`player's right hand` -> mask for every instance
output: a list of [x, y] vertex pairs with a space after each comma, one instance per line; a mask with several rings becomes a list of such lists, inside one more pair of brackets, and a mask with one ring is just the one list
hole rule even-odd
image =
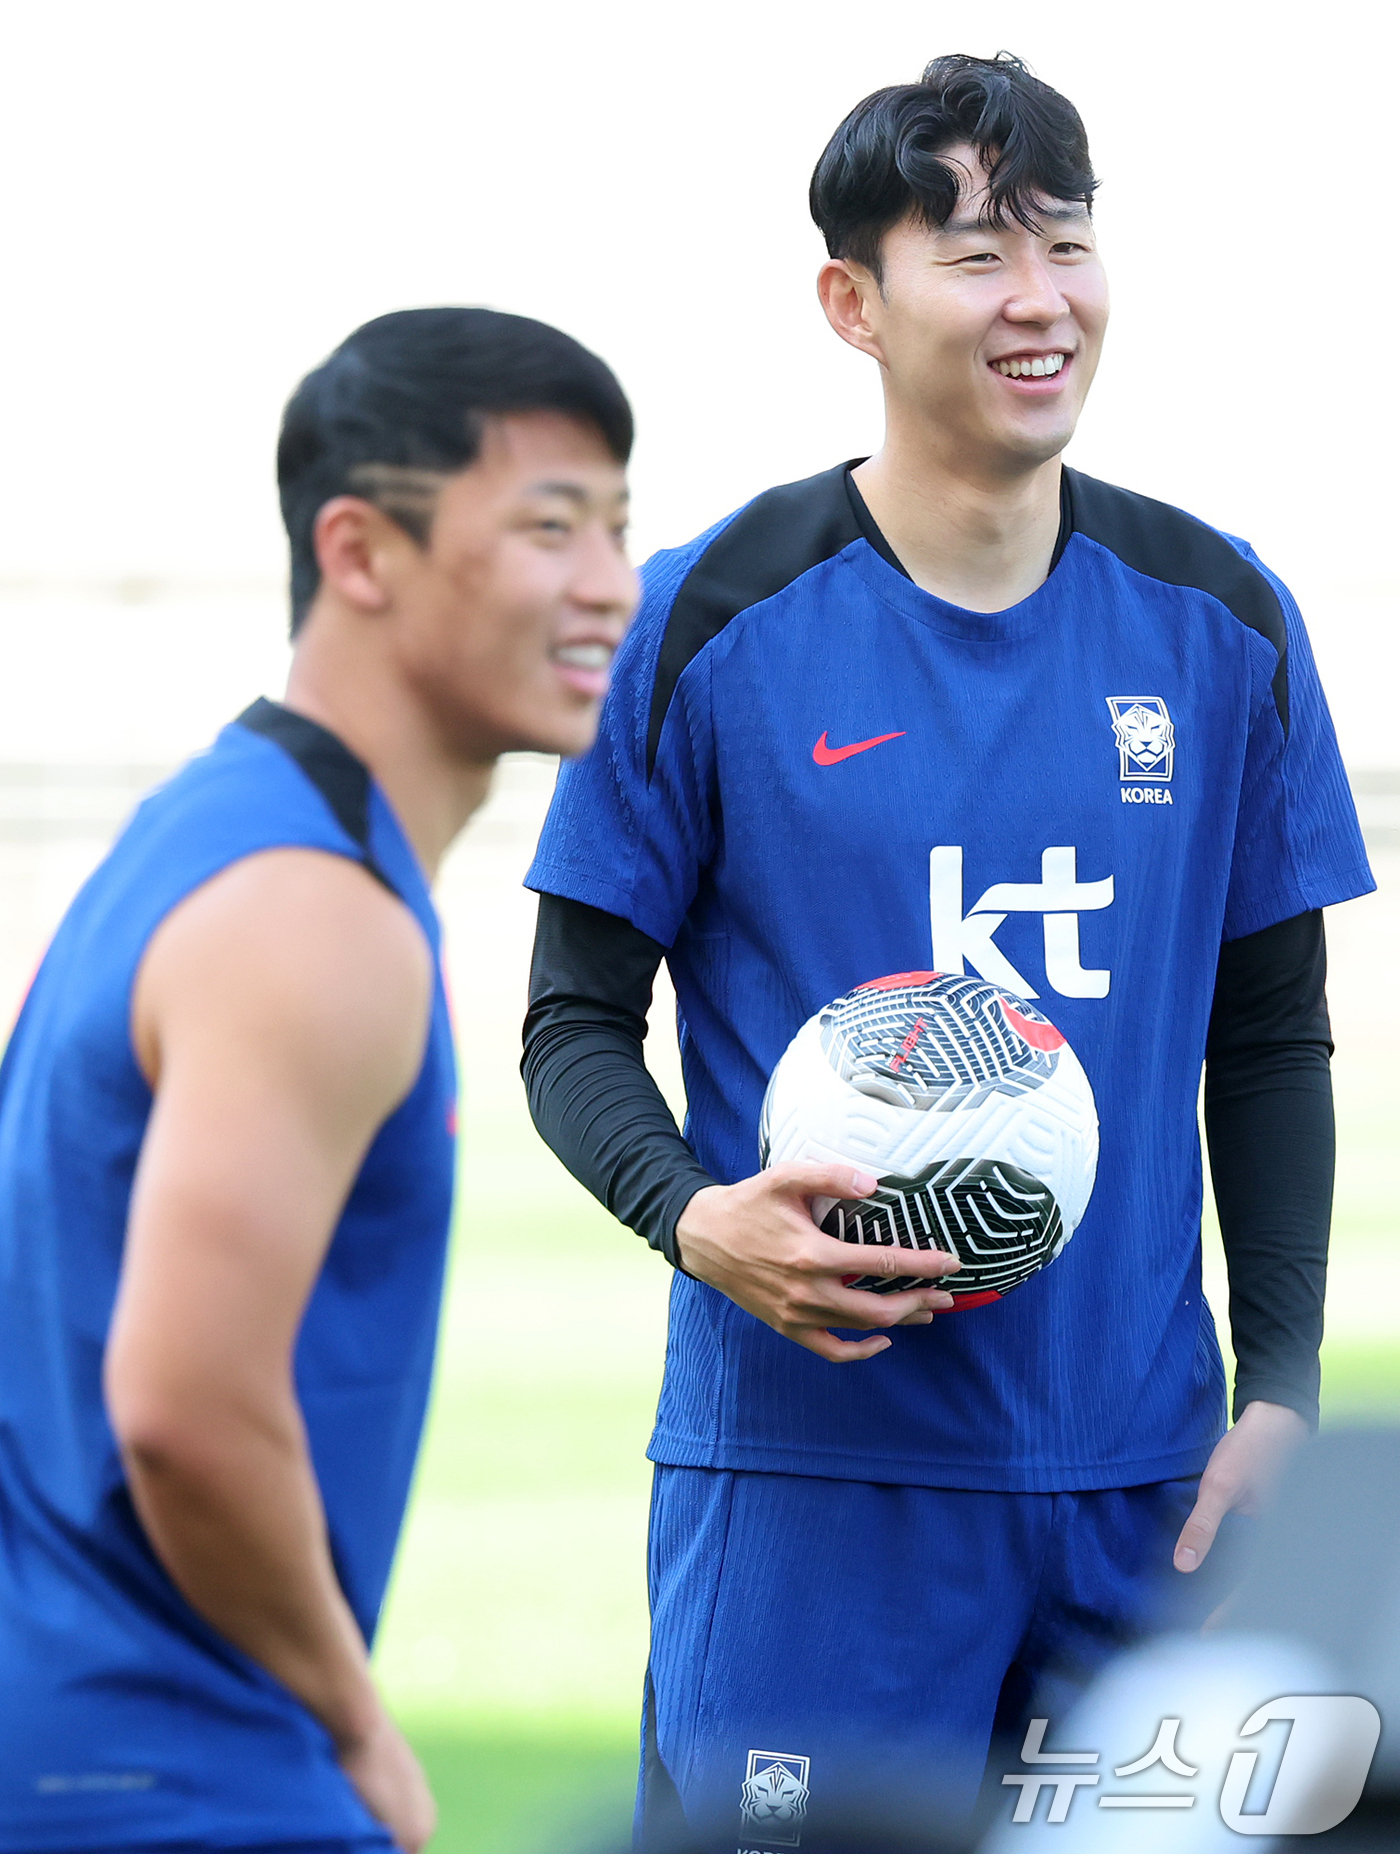
[[382, 1710], [369, 1730], [350, 1747], [340, 1750], [340, 1765], [371, 1813], [389, 1829], [403, 1854], [419, 1854], [438, 1826], [436, 1807], [424, 1773], [416, 1757], [392, 1720]]
[[[893, 1343], [884, 1333], [856, 1341], [839, 1339], [831, 1328], [859, 1329], [924, 1324], [953, 1305], [952, 1297], [935, 1284], [962, 1264], [946, 1251], [860, 1245], [858, 1249], [821, 1232], [810, 1213], [814, 1199], [863, 1199], [876, 1189], [876, 1176], [843, 1164], [782, 1163], [731, 1186], [705, 1186], [691, 1198], [676, 1225], [682, 1266], [783, 1335], [832, 1362], [851, 1362], [873, 1357]], [[842, 1283], [857, 1273], [878, 1276], [928, 1276], [928, 1285], [884, 1295], [850, 1288]]]

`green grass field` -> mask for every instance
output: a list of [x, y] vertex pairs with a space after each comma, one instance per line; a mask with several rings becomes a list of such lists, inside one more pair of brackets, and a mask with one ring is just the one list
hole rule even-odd
[[[525, 1208], [516, 1195], [468, 1199], [459, 1229], [438, 1384], [415, 1498], [377, 1659], [387, 1690], [429, 1769], [443, 1815], [437, 1850], [508, 1854], [535, 1848], [619, 1843], [628, 1822], [636, 1768], [636, 1714], [645, 1653], [644, 1538], [649, 1475], [644, 1452], [657, 1387], [664, 1327], [665, 1267], [538, 1158], [545, 1186]], [[503, 1292], [491, 1282], [506, 1243], [521, 1256], [520, 1287]]]
[[[387, 1694], [429, 1767], [442, 1812], [433, 1854], [560, 1854], [625, 1846], [635, 1777], [637, 1711], [646, 1650], [644, 1548], [649, 1471], [643, 1456], [661, 1373], [668, 1269], [576, 1187], [532, 1133], [514, 1067], [530, 904], [511, 897], [495, 869], [484, 872], [500, 910], [489, 925], [448, 892], [446, 912], [457, 941], [454, 977], [465, 1070], [462, 1186], [438, 1380], [417, 1488], [376, 1657]], [[1372, 983], [1385, 916], [1364, 905], [1332, 927], [1340, 1152], [1329, 1338], [1325, 1351], [1324, 1421], [1400, 1419], [1400, 1284], [1388, 1174], [1396, 1102], [1387, 1034], [1373, 1034]], [[1226, 1309], [1218, 1247], [1207, 1233], [1208, 1291], [1219, 1316]], [[671, 1056], [662, 1048], [661, 1070], [675, 1088]]]

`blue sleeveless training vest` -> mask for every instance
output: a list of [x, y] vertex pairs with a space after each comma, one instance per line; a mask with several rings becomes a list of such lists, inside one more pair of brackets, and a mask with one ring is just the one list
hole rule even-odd
[[[31, 988], [0, 1069], [0, 1850], [129, 1849], [348, 1841], [375, 1850], [392, 1845], [340, 1773], [327, 1732], [273, 1677], [218, 1635], [185, 1602], [155, 1556], [135, 1516], [102, 1397], [103, 1354], [120, 1270], [132, 1180], [153, 1099], [130, 1048], [130, 998], [139, 963], [154, 930], [180, 900], [234, 861], [276, 846], [307, 846], [361, 861], [403, 900], [439, 957], [439, 929], [420, 864], [364, 765], [326, 730], [278, 705], [260, 701], [142, 806], [69, 910]], [[305, 1314], [295, 1356], [296, 1380], [340, 1579], [367, 1640], [375, 1626], [405, 1505], [428, 1395], [452, 1194], [455, 1077], [450, 1027], [439, 967], [426, 1057], [412, 1092], [378, 1132], [351, 1191]]]

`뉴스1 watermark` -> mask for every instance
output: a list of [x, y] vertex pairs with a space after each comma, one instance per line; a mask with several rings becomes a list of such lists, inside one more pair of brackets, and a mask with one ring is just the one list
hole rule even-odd
[[[1141, 1755], [1113, 1767], [1112, 1778], [1120, 1782], [1151, 1775], [1151, 1786], [1103, 1790], [1104, 1773], [1083, 1768], [1099, 1764], [1099, 1751], [1045, 1751], [1046, 1718], [1031, 1720], [1021, 1751], [1021, 1763], [1037, 1768], [1002, 1775], [1002, 1785], [1021, 1789], [1010, 1819], [1015, 1826], [1033, 1823], [1042, 1790], [1051, 1792], [1043, 1820], [1050, 1825], [1064, 1824], [1081, 1792], [1097, 1791], [1094, 1801], [1101, 1810], [1190, 1810], [1200, 1801], [1213, 1802], [1225, 1826], [1241, 1835], [1319, 1834], [1340, 1824], [1359, 1803], [1380, 1736], [1381, 1719], [1374, 1705], [1364, 1697], [1337, 1694], [1291, 1694], [1255, 1708], [1238, 1727], [1239, 1740], [1254, 1737], [1275, 1721], [1289, 1723], [1287, 1741], [1266, 1795], [1249, 1795], [1260, 1759], [1259, 1747], [1235, 1747], [1216, 1795], [1201, 1795], [1191, 1785], [1202, 1773], [1177, 1748], [1182, 1719], [1163, 1716], [1151, 1744]], [[1172, 1788], [1161, 1787], [1168, 1776], [1182, 1780]]]

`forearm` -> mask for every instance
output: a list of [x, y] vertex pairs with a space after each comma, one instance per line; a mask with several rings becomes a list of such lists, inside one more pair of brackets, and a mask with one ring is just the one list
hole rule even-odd
[[614, 1024], [577, 1016], [534, 1025], [528, 1037], [523, 1069], [532, 1115], [540, 1133], [564, 1164], [617, 1218], [676, 1263], [676, 1223], [695, 1192], [716, 1182], [695, 1160], [643, 1058], [641, 1043]]
[[381, 1711], [369, 1674], [366, 1646], [336, 1578], [326, 1535], [324, 1516], [298, 1413], [289, 1395], [282, 1406], [256, 1413], [224, 1406], [193, 1411], [188, 1404], [177, 1421], [147, 1421], [119, 1436], [133, 1503], [157, 1555], [185, 1599], [220, 1633], [284, 1684], [324, 1724], [340, 1752], [352, 1749], [374, 1729]]
[[1236, 1362], [1235, 1414], [1254, 1401], [1283, 1405], [1313, 1424], [1317, 1421], [1323, 1308], [1334, 1167], [1334, 1136], [1330, 1069], [1331, 1042], [1325, 1000], [1325, 946], [1320, 912], [1289, 920], [1222, 947], [1206, 1055], [1205, 1118], [1215, 1194], [1230, 1283], [1230, 1315]]
[[1230, 1286], [1230, 1319], [1236, 1357], [1235, 1414], [1256, 1399], [1287, 1406], [1312, 1423], [1317, 1421], [1323, 1314], [1334, 1162], [1334, 1131], [1330, 1072], [1315, 1052], [1297, 1051], [1291, 1058], [1278, 1054], [1273, 1075], [1260, 1075], [1251, 1086], [1207, 1085], [1206, 1129]]
[[521, 1065], [532, 1115], [539, 1132], [569, 1170], [616, 1216], [676, 1264], [676, 1223], [693, 1194], [715, 1182], [694, 1158], [645, 1062], [643, 1047], [653, 982], [665, 949], [624, 920], [587, 905], [546, 895], [541, 898]]

